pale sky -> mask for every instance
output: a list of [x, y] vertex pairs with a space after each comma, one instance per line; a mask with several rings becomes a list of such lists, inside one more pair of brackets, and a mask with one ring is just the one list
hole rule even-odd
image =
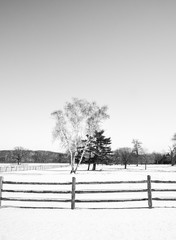
[[132, 139], [138, 139], [143, 143], [143, 147], [149, 152], [158, 151], [167, 151], [172, 144], [171, 138], [176, 131], [176, 112], [175, 108], [176, 98], [176, 1], [170, 0], [96, 0], [0, 0], [0, 111], [0, 150], [9, 149], [19, 146], [34, 150], [40, 150], [61, 151], [58, 143], [52, 141], [52, 132], [55, 123], [50, 114], [54, 111], [61, 109], [66, 101], [71, 101], [72, 97], [84, 98], [90, 101], [96, 101], [99, 106], [108, 105], [110, 118], [102, 127], [107, 137], [112, 137], [112, 150], [122, 147], [132, 147]]

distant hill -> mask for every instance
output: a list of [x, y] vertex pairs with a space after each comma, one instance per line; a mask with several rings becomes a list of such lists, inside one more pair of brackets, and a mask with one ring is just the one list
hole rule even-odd
[[[68, 154], [54, 152], [50, 151], [39, 150], [37, 151], [30, 150], [26, 150], [27, 154], [26, 154], [25, 158], [22, 159], [22, 162], [33, 163], [69, 163], [69, 157], [66, 155]], [[15, 162], [14, 158], [12, 157], [14, 152], [14, 150], [0, 150], [0, 163], [11, 163]]]

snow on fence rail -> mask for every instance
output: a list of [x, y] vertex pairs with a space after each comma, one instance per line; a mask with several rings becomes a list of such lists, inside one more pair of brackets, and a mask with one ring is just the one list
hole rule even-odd
[[[176, 184], [176, 181], [167, 181], [151, 180], [151, 178], [148, 174], [147, 180], [137, 181], [103, 181], [81, 182], [76, 182], [76, 178], [72, 176], [72, 182], [24, 182], [8, 181], [4, 181], [2, 177], [0, 177], [0, 205], [2, 208], [2, 201], [12, 201], [35, 202], [71, 202], [71, 209], [75, 209], [75, 203], [93, 203], [114, 202], [123, 202], [144, 201], [148, 201], [148, 208], [152, 208], [152, 200], [161, 201], [176, 201], [176, 197], [162, 198], [156, 197], [152, 198], [152, 192], [165, 192], [172, 191], [176, 192], [176, 189], [155, 189], [151, 188], [151, 183], [159, 183]], [[94, 194], [103, 193], [103, 194], [110, 193], [130, 193], [133, 192], [147, 192], [147, 197], [143, 198], [139, 198], [117, 199], [76, 199], [76, 196], [80, 194]], [[107, 185], [116, 184], [140, 184], [142, 183], [146, 183], [146, 188], [142, 189], [109, 189], [101, 190], [103, 189], [94, 190], [96, 189], [88, 190], [76, 190], [76, 185], [85, 185], [96, 184], [100, 185], [103, 184]], [[70, 190], [62, 190], [58, 191], [52, 190], [25, 190], [3, 189], [3, 187], [5, 184], [12, 185], [68, 185], [71, 187]], [[25, 198], [3, 197], [3, 193], [15, 193], [48, 194], [70, 194], [70, 198], [64, 199], [54, 198], [56, 199], [48, 198]]]

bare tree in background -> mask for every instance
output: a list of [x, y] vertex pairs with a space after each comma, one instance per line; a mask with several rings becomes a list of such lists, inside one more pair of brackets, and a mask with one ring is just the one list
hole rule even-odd
[[145, 165], [145, 170], [147, 170], [147, 165], [150, 160], [151, 156], [152, 155], [147, 154], [147, 150], [142, 149], [142, 156], [141, 156], [143, 161]]
[[133, 139], [132, 144], [133, 144], [133, 148], [132, 152], [135, 154], [137, 162], [137, 167], [139, 163], [139, 156], [142, 150], [142, 146], [141, 148], [142, 143], [138, 140], [137, 139]]
[[172, 167], [173, 165], [174, 167], [176, 160], [176, 133], [175, 133], [172, 138], [173, 144], [170, 148], [169, 146], [169, 153]]
[[13, 151], [12, 152], [12, 159], [16, 161], [18, 165], [21, 164], [22, 161], [27, 160], [28, 154], [28, 150], [27, 150], [22, 147], [15, 147]]
[[[109, 116], [107, 113], [107, 106], [99, 107], [95, 102], [91, 102], [91, 103], [86, 100], [82, 99], [73, 98], [72, 102], [66, 102], [63, 110], [59, 110], [52, 113], [56, 121], [55, 127], [53, 133], [54, 139], [58, 139], [64, 148], [70, 153], [71, 163], [71, 173], [75, 173], [80, 164], [82, 160], [91, 138], [94, 135], [95, 131], [100, 129], [100, 125], [102, 120], [109, 118]], [[83, 147], [83, 150], [76, 168], [75, 167], [75, 158], [77, 154], [77, 150], [79, 147]], [[86, 140], [87, 141], [81, 141]]]
[[130, 163], [132, 151], [131, 152], [131, 148], [130, 148], [124, 147], [126, 148], [121, 148], [118, 150], [119, 152], [120, 159], [122, 164], [124, 164], [126, 170], [127, 167], [127, 164]]

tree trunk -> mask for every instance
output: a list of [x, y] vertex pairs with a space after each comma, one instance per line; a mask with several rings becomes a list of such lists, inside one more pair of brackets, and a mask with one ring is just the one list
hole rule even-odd
[[147, 170], [147, 162], [145, 162], [145, 170]]
[[137, 163], [136, 166], [140, 165], [139, 164], [138, 160], [139, 162], [138, 158], [138, 154], [136, 158], [137, 159]]
[[70, 151], [71, 163], [71, 172], [69, 173], [74, 173], [75, 157], [75, 155], [74, 157], [72, 151]]
[[88, 167], [87, 171], [91, 170], [90, 169], [90, 163], [88, 163]]
[[87, 168], [88, 172], [90, 170], [91, 160], [91, 151], [89, 154], [88, 166], [88, 170]]
[[74, 168], [74, 172], [75, 174], [77, 170], [82, 161], [85, 151], [84, 149], [83, 152], [81, 156], [80, 160], [77, 165], [75, 169]]
[[173, 156], [172, 161], [172, 166], [176, 165], [175, 164], [175, 158]]
[[77, 170], [82, 161], [83, 158], [87, 148], [87, 146], [89, 142], [88, 140], [85, 145], [84, 149], [81, 155], [81, 157], [74, 171], [75, 174]]
[[93, 167], [92, 170], [95, 171], [96, 169], [96, 163], [93, 163]]
[[17, 164], [20, 165], [20, 159], [18, 157], [17, 162]]
[[175, 164], [175, 157], [173, 151], [171, 153], [171, 165], [174, 166]]

